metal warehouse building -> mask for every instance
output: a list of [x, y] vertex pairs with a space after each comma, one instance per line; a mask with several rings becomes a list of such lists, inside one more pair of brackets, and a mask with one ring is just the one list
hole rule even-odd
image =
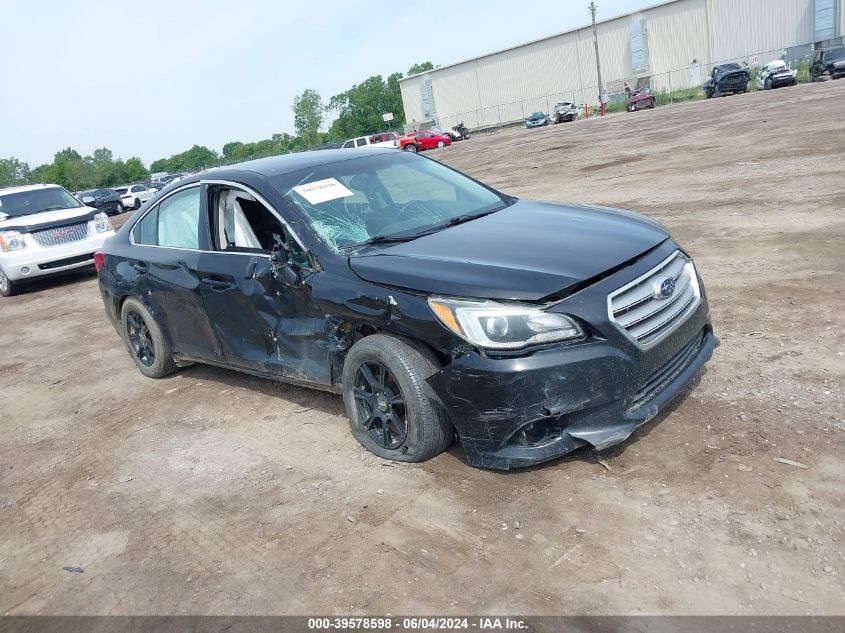
[[[839, 44], [845, 40], [845, 0], [676, 0], [596, 23], [606, 101], [623, 94], [625, 86], [650, 85], [654, 91], [672, 91], [701, 85], [714, 64], [735, 61], [761, 65], [781, 57], [790, 62], [811, 55], [814, 46]], [[597, 105], [598, 85], [592, 27], [587, 26], [405, 78], [400, 82], [406, 121], [414, 127], [433, 121], [448, 127], [462, 119], [471, 129], [520, 120], [535, 110], [548, 111], [559, 100]], [[584, 14], [589, 14], [584, 0]]]

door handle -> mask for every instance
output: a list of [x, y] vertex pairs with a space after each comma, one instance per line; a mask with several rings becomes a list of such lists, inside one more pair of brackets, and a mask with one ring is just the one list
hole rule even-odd
[[148, 263], [140, 261], [136, 261], [131, 264], [133, 269], [140, 274], [145, 274], [148, 270]]
[[233, 289], [236, 285], [232, 282], [218, 277], [205, 277], [207, 278], [202, 278], [201, 283], [211, 291], [216, 292], [221, 292]]

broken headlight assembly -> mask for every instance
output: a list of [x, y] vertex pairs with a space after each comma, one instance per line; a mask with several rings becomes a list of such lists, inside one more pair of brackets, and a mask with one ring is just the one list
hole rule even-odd
[[562, 314], [548, 312], [533, 306], [485, 301], [430, 297], [428, 302], [431, 309], [441, 323], [459, 337], [478, 347], [493, 350], [513, 350], [535, 345], [579, 339], [585, 335], [582, 329], [572, 318]]
[[22, 234], [17, 231], [0, 231], [0, 251], [5, 252], [13, 251], [22, 249], [26, 247]]
[[101, 233], [106, 232], [112, 230], [112, 226], [109, 218], [106, 213], [101, 212], [94, 215], [94, 225], [97, 233]]

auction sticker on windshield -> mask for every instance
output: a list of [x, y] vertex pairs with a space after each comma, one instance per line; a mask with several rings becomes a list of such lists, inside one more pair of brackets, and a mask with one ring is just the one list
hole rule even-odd
[[292, 189], [307, 200], [311, 204], [318, 204], [337, 199], [354, 195], [355, 194], [334, 178], [329, 178], [302, 185], [294, 186]]

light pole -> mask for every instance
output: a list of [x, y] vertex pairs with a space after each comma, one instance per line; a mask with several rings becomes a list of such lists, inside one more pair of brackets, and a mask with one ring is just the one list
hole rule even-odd
[[605, 107], [603, 99], [603, 95], [601, 69], [596, 24], [596, 13], [597, 7], [593, 1], [589, 7], [592, 18], [592, 26], [594, 41], [598, 84], [600, 113], [603, 117], [605, 112]]

